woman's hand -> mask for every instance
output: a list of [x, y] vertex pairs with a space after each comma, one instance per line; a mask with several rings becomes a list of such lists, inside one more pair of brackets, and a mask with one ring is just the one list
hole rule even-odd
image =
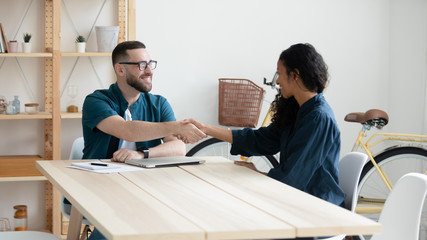
[[236, 161], [234, 161], [235, 166], [236, 165], [243, 166], [258, 172], [263, 174], [266, 175], [266, 173], [258, 171], [255, 166], [252, 162]]

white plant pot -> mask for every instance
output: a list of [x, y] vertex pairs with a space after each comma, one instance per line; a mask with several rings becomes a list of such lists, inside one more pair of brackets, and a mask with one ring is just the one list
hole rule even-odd
[[96, 31], [97, 44], [98, 52], [112, 52], [116, 46], [118, 42], [118, 35], [120, 27], [118, 26], [97, 26], [95, 27]]
[[85, 51], [86, 46], [86, 42], [77, 42], [76, 45], [76, 51], [79, 53], [84, 53]]
[[22, 48], [24, 53], [30, 53], [31, 51], [31, 43], [23, 42], [22, 44]]

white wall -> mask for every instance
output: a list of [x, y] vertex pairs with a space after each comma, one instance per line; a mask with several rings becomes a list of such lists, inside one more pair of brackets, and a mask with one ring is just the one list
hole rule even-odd
[[[137, 39], [145, 43], [153, 59], [157, 59], [159, 63], [155, 72], [153, 92], [166, 96], [173, 106], [177, 119], [194, 118], [207, 123], [217, 124], [218, 78], [223, 77], [247, 78], [261, 85], [264, 77], [271, 79], [275, 72], [277, 60], [281, 51], [296, 43], [307, 42], [312, 43], [323, 56], [330, 69], [330, 84], [325, 93], [327, 99], [333, 108], [342, 132], [343, 152], [350, 150], [359, 126], [355, 124], [345, 123], [343, 119], [346, 113], [353, 111], [365, 111], [371, 108], [382, 108], [387, 110], [388, 105], [389, 73], [389, 30], [390, 18], [389, 1], [312, 0], [296, 1], [271, 0], [267, 1], [248, 0], [242, 1], [230, 1], [224, 0], [214, 1], [186, 0], [180, 1], [165, 0], [161, 1], [137, 1]], [[272, 100], [274, 93], [268, 88], [269, 94], [267, 99]]]
[[389, 113], [392, 120], [390, 124], [390, 130], [398, 132], [405, 132], [417, 134], [427, 134], [426, 115], [426, 84], [427, 28], [427, 1], [421, 0], [413, 0], [409, 1], [397, 0], [392, 0], [390, 10], [392, 18], [390, 20], [390, 71], [389, 108]]
[[[153, 59], [159, 60], [159, 65], [155, 71], [153, 93], [162, 94], [168, 99], [174, 108], [177, 119], [194, 118], [207, 123], [217, 124], [218, 78], [223, 77], [249, 78], [261, 86], [263, 77], [270, 79], [274, 74], [278, 57], [281, 51], [298, 42], [308, 42], [314, 45], [323, 56], [329, 66], [331, 83], [324, 94], [334, 110], [342, 135], [342, 152], [349, 151], [359, 128], [358, 124], [347, 123], [343, 121], [345, 114], [352, 111], [365, 111], [371, 108], [382, 108], [390, 113], [391, 123], [384, 130], [407, 131], [415, 133], [427, 133], [424, 119], [426, 52], [427, 13], [426, 0], [302, 0], [298, 1], [284, 0], [218, 0], [214, 1], [200, 0], [167, 0], [149, 1], [137, 0], [137, 39], [145, 43]], [[21, 135], [42, 126], [42, 122], [36, 121], [22, 124], [11, 121], [1, 121], [0, 130], [2, 136], [8, 136], [8, 141], [1, 141], [0, 154], [32, 154], [42, 151], [43, 147], [37, 132], [29, 136], [23, 145]], [[10, 217], [14, 203], [31, 202], [33, 208], [44, 209], [42, 183], [0, 183], [0, 191], [14, 193], [0, 196], [0, 217]], [[19, 75], [11, 76], [5, 74], [4, 66], [0, 71], [0, 94], [10, 98], [17, 93], [25, 101], [29, 100], [28, 93]], [[62, 120], [62, 158], [67, 159], [72, 140], [81, 135], [81, 120]], [[81, 92], [80, 105], [84, 94], [102, 85], [96, 80], [86, 80], [95, 74], [89, 68], [89, 73], [76, 72], [71, 78], [71, 83], [80, 85]], [[101, 1], [85, 1], [82, 6], [97, 13]], [[39, 219], [31, 219], [30, 225], [37, 226], [44, 223], [44, 217], [42, 213]], [[73, 63], [72, 59], [67, 59], [68, 64], [62, 73], [65, 80]], [[89, 65], [88, 59], [81, 59], [78, 64], [82, 70]], [[272, 100], [274, 92], [266, 87], [268, 94], [266, 99]], [[0, 8], [0, 22], [4, 22], [3, 16], [6, 8]], [[41, 194], [22, 194], [39, 188]], [[15, 12], [19, 15], [22, 8], [14, 9], [8, 8], [8, 12]], [[65, 108], [68, 98], [64, 95], [61, 108]], [[62, 44], [66, 50], [72, 47], [69, 41]], [[106, 14], [112, 14], [111, 6], [106, 6]], [[101, 16], [101, 23], [110, 21], [107, 17]], [[81, 16], [78, 26], [88, 20]], [[85, 34], [91, 25], [79, 30]], [[29, 29], [33, 29], [32, 22], [27, 22]], [[112, 79], [103, 79], [105, 86]], [[70, 7], [70, 11], [73, 16], [76, 10]], [[64, 18], [62, 24], [70, 24]], [[35, 11], [42, 8], [36, 4]], [[102, 72], [109, 72], [108, 66]], [[29, 62], [26, 67], [34, 66]], [[94, 47], [93, 41], [88, 47]]]

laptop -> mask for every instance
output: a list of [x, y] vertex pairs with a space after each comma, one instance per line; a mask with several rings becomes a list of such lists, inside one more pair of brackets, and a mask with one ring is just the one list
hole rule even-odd
[[199, 164], [203, 163], [206, 161], [205, 160], [192, 157], [179, 156], [176, 156], [172, 157], [164, 157], [154, 158], [142, 159], [128, 160], [124, 162], [127, 164], [132, 165], [140, 167], [148, 168], [165, 167], [182, 165]]

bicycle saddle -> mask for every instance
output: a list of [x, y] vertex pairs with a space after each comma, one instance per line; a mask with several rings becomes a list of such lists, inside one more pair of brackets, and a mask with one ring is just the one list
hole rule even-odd
[[384, 126], [387, 125], [389, 118], [387, 113], [381, 110], [377, 109], [370, 109], [364, 113], [362, 112], [356, 112], [350, 113], [345, 116], [344, 120], [348, 122], [356, 122], [369, 125], [370, 126], [375, 126], [375, 127], [380, 129]]

